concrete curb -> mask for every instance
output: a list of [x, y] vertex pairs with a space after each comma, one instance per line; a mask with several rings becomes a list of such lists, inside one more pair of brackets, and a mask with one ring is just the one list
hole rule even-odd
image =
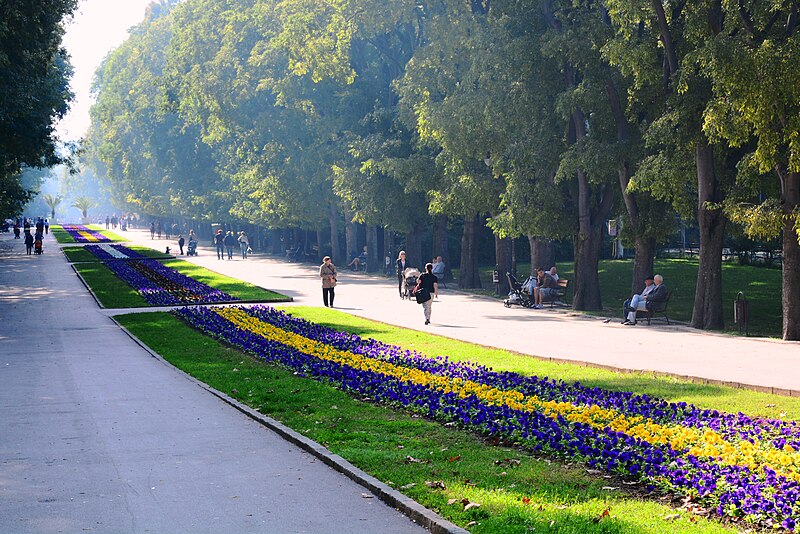
[[386, 504], [396, 509], [434, 534], [468, 534], [468, 531], [459, 527], [372, 476], [364, 472], [341, 457], [279, 422], [260, 413], [224, 393], [217, 390], [172, 365], [133, 334], [113, 317], [108, 317], [127, 335], [154, 358], [239, 411], [277, 434], [287, 441], [297, 446], [366, 489]]

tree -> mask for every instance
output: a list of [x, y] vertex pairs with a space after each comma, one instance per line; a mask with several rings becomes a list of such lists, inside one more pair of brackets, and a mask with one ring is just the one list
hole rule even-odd
[[45, 203], [51, 211], [51, 218], [55, 219], [56, 208], [63, 200], [62, 196], [56, 195], [45, 194], [41, 196]]
[[779, 195], [762, 203], [749, 227], [766, 238], [783, 233], [782, 285], [783, 339], [800, 340], [800, 183], [800, 77], [794, 65], [800, 51], [798, 27], [798, 6], [793, 2], [764, 3], [748, 0], [738, 2], [722, 1], [718, 6], [720, 19], [725, 21], [724, 31], [720, 32], [693, 56], [712, 81], [714, 97], [704, 112], [704, 130], [714, 139], [728, 142], [737, 147], [747, 148], [752, 138], [756, 146], [743, 162], [740, 181], [747, 181], [753, 170], [761, 174], [774, 173], [780, 186]]
[[[711, 86], [704, 73], [694, 67], [694, 52], [720, 33], [723, 23], [718, 0], [710, 0], [697, 3], [683, 2], [666, 4], [659, 0], [639, 0], [633, 3], [617, 0], [605, 0], [619, 37], [610, 57], [612, 62], [634, 78], [636, 91], [631, 93], [631, 98], [654, 101], [660, 106], [644, 133], [650, 154], [643, 159], [629, 186], [628, 190], [648, 190], [657, 198], [668, 200], [680, 211], [689, 187], [695, 198], [695, 207], [700, 236], [700, 258], [691, 325], [697, 328], [718, 329], [724, 326], [722, 306], [722, 249], [727, 220], [719, 204], [724, 200], [731, 183], [737, 159], [725, 144], [714, 144], [702, 130], [702, 112], [711, 98]], [[686, 166], [689, 161], [694, 161], [694, 168]], [[662, 89], [653, 92], [659, 84]]]
[[3, 3], [3, 22], [0, 26], [0, 63], [3, 75], [3, 92], [0, 101], [0, 183], [4, 184], [2, 189], [6, 204], [20, 206], [30, 196], [27, 190], [14, 183], [23, 167], [49, 167], [64, 161], [65, 156], [58, 152], [54, 129], [56, 121], [66, 114], [72, 95], [67, 85], [72, 72], [67, 53], [61, 45], [64, 30], [62, 21], [74, 11], [78, 0], [33, 0], [27, 1], [11, 0]]
[[78, 197], [73, 201], [72, 206], [80, 210], [84, 221], [88, 220], [88, 210], [94, 207], [96, 204], [92, 198], [84, 196], [80, 196], [82, 197]]

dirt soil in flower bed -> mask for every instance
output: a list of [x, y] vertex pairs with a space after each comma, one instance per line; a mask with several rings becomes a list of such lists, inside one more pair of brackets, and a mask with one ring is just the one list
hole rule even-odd
[[473, 532], [502, 533], [532, 532], [605, 533], [737, 532], [737, 528], [704, 518], [705, 511], [673, 497], [651, 492], [639, 484], [631, 484], [578, 464], [565, 464], [537, 456], [496, 439], [488, 439], [387, 406], [375, 405], [275, 365], [266, 364], [197, 332], [173, 316], [159, 313], [120, 316], [116, 319], [167, 360], [201, 380], [306, 435], [429, 508]]

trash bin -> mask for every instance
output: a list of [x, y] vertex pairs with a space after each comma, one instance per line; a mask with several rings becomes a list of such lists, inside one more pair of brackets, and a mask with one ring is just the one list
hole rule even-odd
[[748, 335], [749, 304], [743, 292], [739, 291], [734, 302], [734, 322], [737, 326], [740, 332], [744, 331], [745, 335]]

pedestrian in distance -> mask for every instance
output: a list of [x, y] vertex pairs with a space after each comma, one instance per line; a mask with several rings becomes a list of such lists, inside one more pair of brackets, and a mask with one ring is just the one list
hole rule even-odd
[[183, 236], [184, 235], [179, 235], [178, 238], [178, 244], [180, 252], [180, 255], [184, 255], [184, 248], [185, 240]]
[[414, 294], [418, 303], [422, 304], [426, 325], [430, 324], [433, 298], [438, 299], [438, 278], [433, 272], [433, 264], [428, 262], [425, 266], [425, 272], [419, 278], [417, 285], [414, 290]]
[[227, 253], [228, 260], [232, 260], [233, 256], [233, 250], [236, 243], [236, 239], [232, 231], [228, 231], [223, 240]]
[[239, 243], [241, 251], [242, 259], [247, 259], [247, 255], [249, 250], [249, 239], [247, 235], [244, 231], [240, 231], [240, 233], [237, 239]]
[[49, 223], [49, 219], [45, 219], [44, 226], [45, 230], [45, 234], [49, 234], [49, 228], [50, 224]]
[[335, 266], [329, 256], [324, 256], [322, 265], [320, 267], [320, 276], [322, 283], [323, 302], [326, 307], [334, 307], [335, 288], [337, 281], [337, 274]]
[[161, 221], [158, 221], [156, 225], [156, 233], [158, 237], [158, 239], [161, 239], [162, 237], [162, 232], [163, 228], [162, 223]]
[[155, 239], [155, 223], [153, 222], [151, 222], [150, 229], [151, 236], [151, 240]]
[[219, 260], [224, 260], [224, 240], [225, 236], [223, 233], [222, 229], [217, 229], [217, 230], [214, 236], [214, 243], [216, 248], [217, 254]]
[[25, 232], [24, 242], [26, 247], [27, 255], [31, 255], [34, 243], [34, 238], [30, 231], [26, 231], [28, 232]]
[[399, 294], [400, 298], [404, 298], [405, 293], [404, 288], [405, 282], [405, 278], [404, 274], [405, 270], [409, 265], [406, 259], [406, 252], [401, 250], [398, 255], [396, 262], [396, 271], [398, 282], [398, 286]]

